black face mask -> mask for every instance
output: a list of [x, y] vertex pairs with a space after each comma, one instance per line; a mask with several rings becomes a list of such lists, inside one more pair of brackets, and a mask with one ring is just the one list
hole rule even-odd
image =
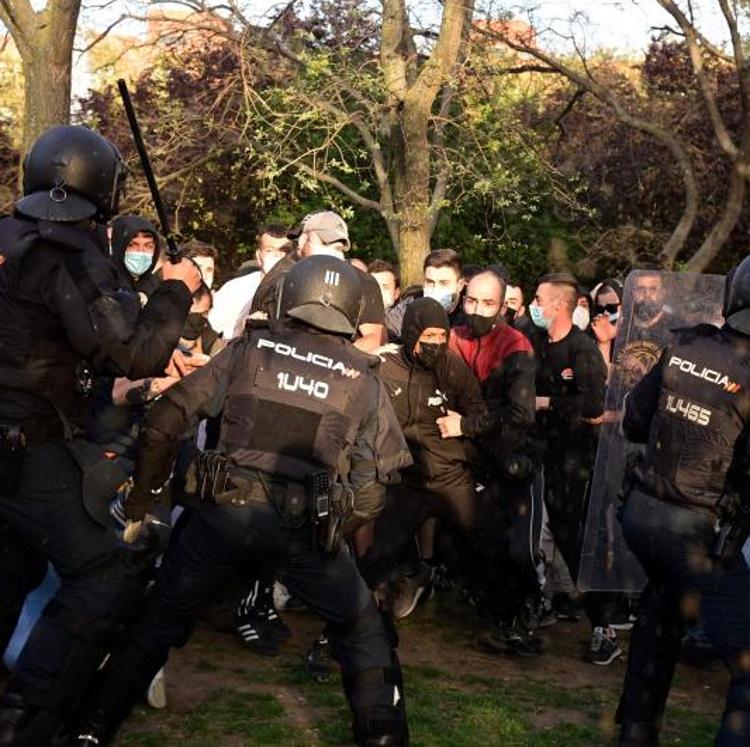
[[447, 343], [432, 343], [420, 342], [420, 352], [415, 354], [416, 361], [423, 367], [427, 369], [435, 369], [439, 362], [445, 355], [448, 347]]
[[510, 307], [507, 307], [505, 314], [505, 319], [508, 324], [513, 324], [517, 314], [517, 310]]
[[662, 310], [662, 304], [652, 301], [634, 302], [634, 312], [639, 321], [646, 322], [653, 320]]
[[476, 338], [483, 337], [491, 332], [496, 322], [497, 318], [496, 316], [488, 317], [475, 314], [467, 315], [467, 316], [471, 337]]
[[208, 326], [208, 320], [201, 313], [195, 312], [190, 312], [187, 316], [182, 332], [181, 337], [188, 340], [194, 340], [198, 339]]

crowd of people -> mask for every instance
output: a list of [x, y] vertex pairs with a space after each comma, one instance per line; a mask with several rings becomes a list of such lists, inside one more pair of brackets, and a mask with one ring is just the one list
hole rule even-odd
[[[284, 610], [305, 604], [325, 621], [305, 660], [310, 676], [325, 680], [337, 661], [354, 718], [354, 739], [363, 746], [408, 744], [402, 677], [396, 653], [396, 625], [434, 594], [451, 590], [475, 608], [484, 625], [473, 644], [487, 652], [531, 657], [545, 655], [539, 628], [585, 616], [592, 628], [586, 661], [604, 667], [623, 654], [617, 631], [634, 627], [641, 594], [575, 592], [600, 429], [624, 416], [607, 396], [608, 387], [632, 389], [648, 371], [677, 323], [666, 301], [662, 272], [644, 269], [633, 281], [630, 338], [658, 349], [650, 363], [635, 373], [615, 360], [614, 342], [623, 319], [623, 280], [608, 277], [586, 289], [569, 272], [550, 272], [526, 288], [501, 264], [469, 265], [452, 249], [436, 249], [425, 256], [422, 283], [402, 288], [397, 265], [381, 258], [366, 264], [354, 258], [347, 223], [330, 210], [307, 215], [296, 227], [268, 224], [258, 231], [256, 255], [232, 273], [213, 246], [196, 240], [184, 244], [182, 261], [170, 262], [156, 227], [143, 216], [120, 215], [89, 192], [66, 204], [65, 185], [35, 186], [31, 158], [19, 211], [2, 226], [10, 246], [25, 252], [24, 235], [47, 243], [28, 279], [0, 273], [0, 298], [31, 299], [34, 314], [13, 327], [22, 382], [0, 370], [3, 477], [0, 510], [4, 558], [0, 649], [13, 676], [0, 704], [0, 744], [45, 744], [63, 728], [77, 745], [103, 744], [140, 698], [164, 708], [169, 647], [185, 644], [197, 612], [213, 604], [229, 609], [237, 636], [254, 654], [277, 655], [290, 635]], [[54, 252], [84, 241], [80, 223], [94, 216], [105, 228], [81, 261]], [[634, 441], [648, 441], [650, 420], [640, 410], [625, 417]], [[633, 730], [621, 745], [655, 744], [652, 731]], [[86, 307], [85, 333], [78, 334], [70, 298]], [[13, 434], [23, 434], [23, 467], [14, 466]], [[35, 292], [63, 320], [46, 321]], [[102, 293], [104, 270], [113, 293]]]

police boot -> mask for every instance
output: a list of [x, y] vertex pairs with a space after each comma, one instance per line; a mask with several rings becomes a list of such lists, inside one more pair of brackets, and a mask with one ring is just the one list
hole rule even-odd
[[750, 744], [750, 674], [734, 672], [727, 695], [726, 705], [721, 724], [715, 743], [715, 747], [735, 747]]
[[33, 716], [32, 709], [23, 700], [20, 694], [16, 693], [6, 693], [0, 700], [0, 745], [11, 745], [23, 728], [23, 726], [29, 722]]
[[12, 690], [12, 685], [0, 700], [0, 747], [36, 747], [53, 744], [55, 735], [60, 725], [60, 719], [56, 714], [28, 703], [20, 692]]
[[396, 658], [392, 668], [367, 670], [344, 678], [345, 693], [354, 714], [353, 731], [356, 744], [360, 747], [409, 747], [409, 736], [403, 692], [403, 684], [400, 667]]
[[616, 746], [619, 747], [658, 747], [659, 739], [657, 727], [653, 724], [648, 722], [639, 722], [624, 720], [621, 724], [620, 734]]
[[77, 725], [72, 730], [66, 747], [97, 747], [108, 744], [116, 732], [118, 727], [130, 712], [131, 699], [123, 694], [123, 703], [116, 704], [106, 697], [93, 707], [84, 708], [84, 712], [77, 720]]
[[155, 676], [154, 667], [157, 663], [149, 663], [147, 655], [135, 649], [129, 649], [126, 655], [122, 653], [112, 658], [104, 669], [96, 678], [89, 689], [89, 694], [72, 720], [74, 726], [70, 730], [70, 739], [67, 747], [92, 747], [108, 744], [121, 724], [127, 719], [133, 707], [145, 694], [148, 686]]

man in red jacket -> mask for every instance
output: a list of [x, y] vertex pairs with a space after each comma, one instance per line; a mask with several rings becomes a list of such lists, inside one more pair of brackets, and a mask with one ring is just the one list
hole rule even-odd
[[510, 651], [525, 655], [534, 655], [541, 651], [540, 641], [533, 635], [535, 599], [540, 595], [536, 570], [542, 521], [542, 492], [537, 484], [538, 469], [531, 456], [528, 441], [535, 414], [535, 368], [532, 348], [527, 338], [504, 322], [505, 301], [505, 281], [493, 272], [487, 271], [472, 278], [467, 289], [463, 308], [468, 323], [451, 330], [450, 348], [461, 356], [480, 381], [486, 410], [475, 416], [462, 416], [452, 411], [437, 421], [443, 438], [466, 436], [477, 438], [483, 449], [487, 489], [501, 510], [501, 526], [494, 529], [503, 539], [507, 572], [502, 575], [503, 585], [492, 605], [495, 626], [480, 637], [480, 643], [495, 651]]

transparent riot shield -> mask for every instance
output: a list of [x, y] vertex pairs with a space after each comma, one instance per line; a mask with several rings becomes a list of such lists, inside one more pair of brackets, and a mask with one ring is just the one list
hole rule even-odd
[[724, 276], [644, 271], [634, 271], [627, 277], [605, 404], [604, 422], [601, 427], [597, 456], [591, 487], [578, 584], [580, 591], [613, 591], [640, 592], [645, 585], [645, 574], [625, 543], [617, 516], [628, 461], [641, 453], [643, 447], [627, 441], [621, 433], [620, 426], [624, 398], [657, 361], [673, 330], [702, 323], [723, 324], [721, 313], [724, 289]]

